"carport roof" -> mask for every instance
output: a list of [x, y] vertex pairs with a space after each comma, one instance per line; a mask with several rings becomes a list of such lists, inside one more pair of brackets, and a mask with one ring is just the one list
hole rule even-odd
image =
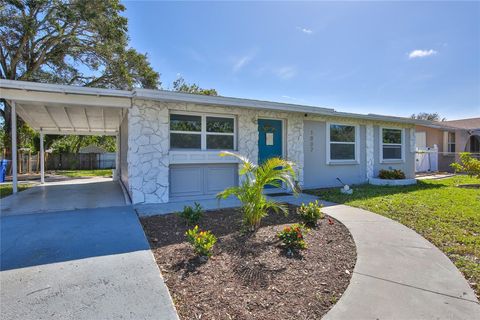
[[49, 84], [7, 80], [0, 80], [0, 97], [15, 104], [17, 113], [34, 129], [49, 134], [101, 135], [115, 135], [118, 131], [125, 109], [131, 106], [131, 92], [127, 91], [69, 86], [61, 86]]
[[39, 83], [1, 79], [0, 84], [0, 97], [9, 101], [15, 101], [17, 108], [17, 113], [33, 128], [48, 134], [98, 134], [113, 135], [117, 132], [126, 109], [132, 106], [132, 99], [140, 99], [170, 102], [193, 103], [204, 105], [213, 105], [255, 109], [295, 112], [308, 114], [391, 122], [426, 125], [431, 122], [421, 120], [373, 114], [362, 114], [339, 112], [329, 108], [247, 99], [218, 96], [208, 96], [160, 90], [138, 89], [131, 91]]

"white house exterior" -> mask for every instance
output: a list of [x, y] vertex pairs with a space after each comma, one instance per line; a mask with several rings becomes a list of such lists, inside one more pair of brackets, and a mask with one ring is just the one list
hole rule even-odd
[[403, 170], [409, 179], [415, 176], [415, 125], [418, 121], [406, 118], [345, 113], [325, 108], [235, 98], [204, 96], [156, 90], [137, 89], [132, 91], [125, 91], [40, 84], [16, 81], [0, 80], [0, 96], [21, 107], [16, 112], [35, 129], [45, 134], [105, 134], [118, 135], [117, 175], [135, 204], [164, 203], [179, 200], [213, 198], [217, 192], [228, 186], [238, 183], [238, 163], [232, 158], [219, 156], [220, 150], [233, 150], [257, 162], [272, 156], [281, 156], [295, 163], [299, 186], [310, 188], [339, 186], [338, 178], [349, 184], [365, 183], [381, 169], [395, 168]]

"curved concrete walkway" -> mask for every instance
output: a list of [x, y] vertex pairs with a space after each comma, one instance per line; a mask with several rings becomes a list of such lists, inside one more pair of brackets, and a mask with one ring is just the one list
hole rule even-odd
[[457, 268], [439, 249], [412, 230], [392, 220], [368, 211], [343, 205], [331, 205], [324, 208], [324, 212], [340, 221], [350, 230], [357, 247], [357, 261], [350, 284], [340, 300], [322, 319], [463, 319], [467, 320], [480, 319], [480, 306], [473, 291]]

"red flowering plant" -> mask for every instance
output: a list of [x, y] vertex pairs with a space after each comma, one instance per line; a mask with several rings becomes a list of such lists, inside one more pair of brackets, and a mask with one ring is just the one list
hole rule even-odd
[[285, 227], [282, 231], [277, 234], [278, 238], [282, 241], [286, 249], [290, 251], [300, 249], [306, 249], [307, 247], [306, 243], [304, 239], [304, 233], [308, 230], [304, 226], [297, 224]]

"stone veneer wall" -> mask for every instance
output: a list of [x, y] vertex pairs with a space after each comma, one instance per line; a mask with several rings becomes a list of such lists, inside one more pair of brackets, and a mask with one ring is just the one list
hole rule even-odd
[[284, 119], [286, 123], [286, 136], [284, 140], [286, 144], [285, 156], [289, 160], [295, 162], [299, 183], [303, 185], [303, 114], [255, 110], [229, 107], [205, 106], [187, 103], [171, 103], [136, 99], [128, 114], [128, 174], [129, 190], [133, 203], [163, 203], [169, 201], [169, 110], [200, 112], [233, 115], [237, 115], [237, 149], [239, 153], [249, 158], [256, 163], [258, 159], [258, 130], [257, 119], [262, 117]]

